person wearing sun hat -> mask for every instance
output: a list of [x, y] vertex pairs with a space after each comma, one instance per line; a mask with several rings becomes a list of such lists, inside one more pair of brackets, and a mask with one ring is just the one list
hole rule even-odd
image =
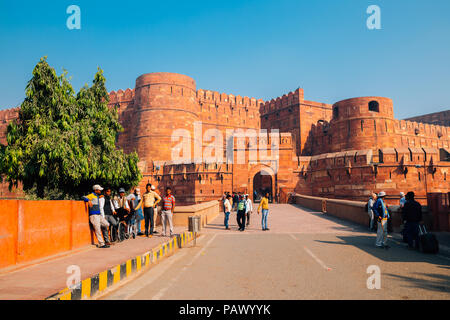
[[375, 246], [381, 248], [390, 248], [387, 244], [387, 222], [390, 216], [388, 210], [384, 201], [386, 194], [383, 190], [378, 195], [375, 204], [373, 205], [374, 217], [375, 221], [377, 221], [377, 234]]
[[106, 220], [101, 214], [100, 206], [100, 202], [101, 192], [104, 189], [99, 185], [97, 184], [93, 186], [93, 192], [82, 199], [88, 204], [89, 212], [89, 219], [94, 229], [100, 248], [109, 248], [109, 245], [105, 244], [105, 240], [103, 238], [102, 232], [102, 228], [108, 228], [109, 224]]

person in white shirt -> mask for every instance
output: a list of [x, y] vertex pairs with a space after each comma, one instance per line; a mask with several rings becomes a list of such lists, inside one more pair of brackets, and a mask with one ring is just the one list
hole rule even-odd
[[400, 192], [400, 200], [399, 202], [400, 208], [403, 208], [406, 202], [406, 200], [404, 192]]
[[247, 226], [249, 226], [250, 222], [250, 216], [252, 212], [253, 208], [252, 202], [248, 195], [248, 194], [245, 195], [246, 199], [246, 210], [247, 222]]
[[120, 187], [119, 191], [119, 195], [114, 201], [114, 205], [117, 213], [120, 220], [123, 220], [128, 221], [130, 217], [129, 215], [131, 210], [130, 209], [127, 197], [125, 195], [125, 189]]
[[[114, 216], [116, 214], [115, 207], [113, 201], [111, 197], [111, 188], [104, 188], [104, 193], [99, 199], [100, 214], [109, 224], [110, 228], [111, 226], [117, 227], [118, 223], [119, 223]], [[111, 237], [109, 237], [109, 228], [102, 228], [102, 233], [104, 238], [107, 245], [112, 245], [115, 239], [111, 233]]]
[[375, 231], [375, 222], [374, 217], [373, 206], [377, 198], [377, 194], [373, 193], [372, 192], [371, 199], [370, 197], [367, 205], [368, 207], [367, 213], [368, 211], [369, 219], [370, 219], [369, 228], [370, 231]]
[[231, 197], [232, 196], [228, 194], [223, 204], [224, 204], [224, 215], [225, 213], [224, 223], [226, 230], [230, 230], [228, 223], [230, 214], [232, 209], [232, 206], [230, 201]]

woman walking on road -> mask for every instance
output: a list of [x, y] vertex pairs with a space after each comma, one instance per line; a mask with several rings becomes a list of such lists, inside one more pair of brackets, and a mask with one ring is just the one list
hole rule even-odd
[[262, 197], [261, 201], [258, 208], [258, 214], [260, 214], [260, 210], [262, 207], [262, 223], [261, 221], [262, 226], [262, 230], [265, 231], [269, 230], [267, 222], [269, 210], [268, 204], [269, 202], [269, 193], [266, 193], [264, 197]]

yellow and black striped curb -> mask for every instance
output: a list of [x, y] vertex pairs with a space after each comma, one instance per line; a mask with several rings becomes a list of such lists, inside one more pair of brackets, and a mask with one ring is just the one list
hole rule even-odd
[[97, 293], [99, 293], [123, 280], [131, 275], [141, 271], [147, 268], [151, 265], [158, 263], [160, 259], [172, 253], [178, 249], [183, 247], [189, 242], [193, 240], [193, 232], [187, 232], [187, 231], [178, 235], [167, 242], [159, 245], [151, 250], [143, 254], [131, 259], [108, 270], [99, 273], [89, 278], [83, 280], [72, 288], [67, 288], [46, 298], [45, 300], [77, 300], [88, 299]]

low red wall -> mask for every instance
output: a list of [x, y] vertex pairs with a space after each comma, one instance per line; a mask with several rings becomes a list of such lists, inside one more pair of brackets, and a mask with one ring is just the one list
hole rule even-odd
[[[313, 210], [326, 213], [337, 217], [343, 219], [357, 223], [361, 225], [368, 226], [369, 224], [369, 218], [368, 214], [365, 210], [365, 202], [333, 199], [295, 194], [292, 198], [292, 202]], [[392, 226], [395, 232], [399, 232], [402, 228], [402, 221], [401, 214], [399, 210], [399, 206], [393, 205], [388, 207], [392, 218]], [[423, 214], [423, 219], [428, 230], [433, 230], [433, 217], [428, 210], [428, 206], [422, 206]]]
[[0, 268], [45, 257], [66, 251], [72, 250], [91, 243], [91, 235], [87, 210], [83, 201], [39, 201], [17, 200], [0, 200], [0, 214], [1, 218], [0, 229]]

